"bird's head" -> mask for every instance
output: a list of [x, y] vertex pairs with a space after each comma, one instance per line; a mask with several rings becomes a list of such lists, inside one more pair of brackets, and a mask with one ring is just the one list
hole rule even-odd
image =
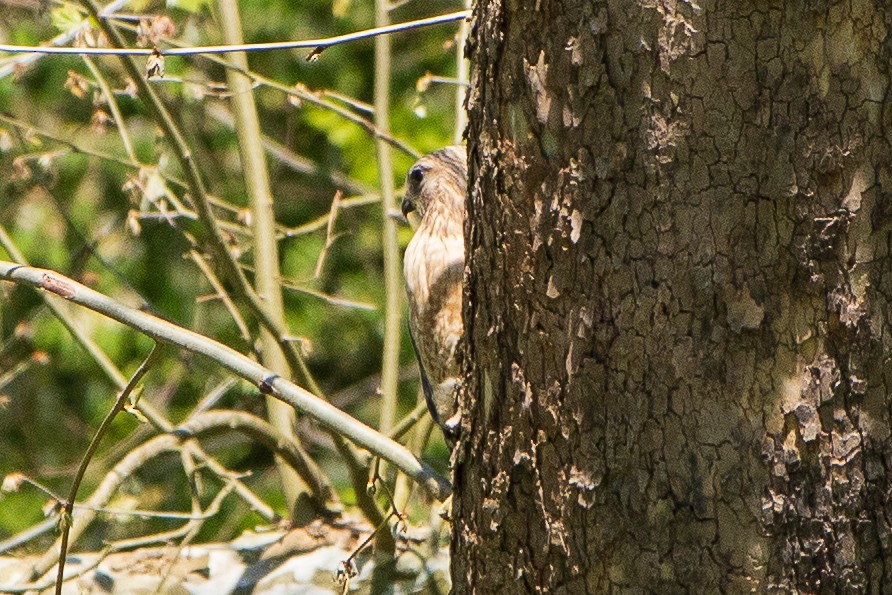
[[460, 214], [464, 212], [464, 203], [467, 186], [467, 176], [466, 151], [463, 146], [454, 145], [421, 157], [410, 169], [406, 179], [406, 194], [401, 206], [404, 217], [414, 210], [423, 219], [428, 211], [441, 208], [454, 209]]

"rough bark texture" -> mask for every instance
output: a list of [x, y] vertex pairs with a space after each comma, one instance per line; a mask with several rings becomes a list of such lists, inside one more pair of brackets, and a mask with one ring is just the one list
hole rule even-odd
[[469, 48], [473, 67], [469, 130], [470, 196], [468, 201], [464, 420], [457, 456], [452, 574], [455, 593], [656, 591], [673, 592], [892, 592], [890, 392], [892, 388], [891, 133], [890, 76], [892, 8], [886, 0], [755, 2], [478, 0]]

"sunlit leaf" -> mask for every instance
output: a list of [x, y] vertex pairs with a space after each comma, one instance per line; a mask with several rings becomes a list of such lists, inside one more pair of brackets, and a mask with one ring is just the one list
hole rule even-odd
[[169, 8], [176, 8], [190, 12], [195, 13], [201, 10], [204, 6], [210, 4], [209, 0], [167, 0], [166, 5]]
[[332, 14], [336, 17], [342, 18], [345, 17], [350, 9], [353, 0], [334, 0], [332, 4]]
[[72, 4], [64, 4], [55, 8], [51, 12], [51, 24], [61, 32], [68, 32], [80, 26], [84, 20], [83, 14]]

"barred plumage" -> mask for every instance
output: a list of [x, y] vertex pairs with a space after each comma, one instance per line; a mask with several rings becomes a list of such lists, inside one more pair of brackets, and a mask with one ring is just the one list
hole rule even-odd
[[455, 424], [455, 396], [460, 380], [455, 351], [463, 332], [462, 313], [462, 284], [464, 265], [464, 207], [467, 182], [466, 150], [461, 146], [452, 146], [424, 156], [411, 167], [406, 179], [406, 195], [402, 205], [404, 216], [415, 210], [420, 217], [420, 223], [406, 250], [404, 261], [404, 273], [409, 301], [409, 327], [421, 371], [423, 389], [432, 415], [449, 438]]

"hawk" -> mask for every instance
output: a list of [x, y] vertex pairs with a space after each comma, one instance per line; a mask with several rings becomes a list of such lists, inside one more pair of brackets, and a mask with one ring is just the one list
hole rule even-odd
[[462, 309], [462, 285], [464, 266], [464, 241], [463, 232], [467, 178], [466, 149], [461, 146], [451, 146], [422, 157], [409, 170], [406, 181], [406, 194], [401, 206], [404, 215], [415, 211], [420, 218], [420, 223], [406, 249], [404, 260], [404, 272], [409, 305], [409, 331], [419, 366], [423, 391], [431, 414], [448, 438], [452, 438], [458, 421], [456, 413], [456, 392], [460, 384], [460, 372], [456, 358], [456, 347], [463, 334]]

